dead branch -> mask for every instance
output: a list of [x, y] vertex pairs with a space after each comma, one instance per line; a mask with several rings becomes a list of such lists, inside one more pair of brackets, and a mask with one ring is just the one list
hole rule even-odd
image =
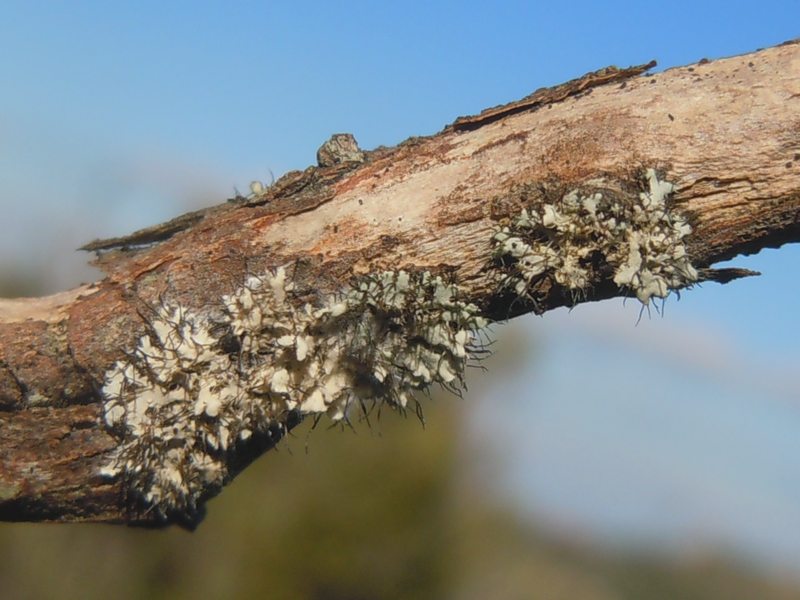
[[[711, 269], [715, 262], [800, 240], [800, 44], [796, 41], [746, 55], [645, 74], [652, 65], [623, 69], [608, 68], [472, 117], [462, 117], [435, 136], [412, 138], [397, 146], [362, 153], [347, 136], [334, 137], [319, 154], [319, 166], [288, 173], [267, 189], [123, 238], [89, 243], [106, 275], [104, 280], [47, 298], [0, 300], [0, 520], [93, 521], [135, 524], [198, 523], [204, 501], [219, 490], [210, 485], [193, 512], [157, 514], [129, 488], [129, 478], [103, 476], [103, 469], [125, 436], [104, 423], [103, 387], [113, 366], [126, 358], [148, 332], [148, 314], [165, 302], [201, 313], [219, 311], [222, 297], [241, 287], [247, 276], [289, 265], [295, 303], [315, 302], [350, 286], [356, 277], [386, 270], [445, 274], [488, 319], [501, 320], [519, 313], [630, 294], [601, 263], [591, 267], [592, 280], [577, 294], [551, 277], [538, 278], [521, 301], [492, 276], [492, 238], [526, 207], [543, 205], [569, 192], [597, 186], [631, 194], [648, 168], [676, 186], [671, 205], [692, 225], [685, 249], [699, 279], [727, 282], [749, 272]], [[298, 410], [286, 410], [270, 425], [225, 451], [226, 481], [277, 441], [299, 418]]]

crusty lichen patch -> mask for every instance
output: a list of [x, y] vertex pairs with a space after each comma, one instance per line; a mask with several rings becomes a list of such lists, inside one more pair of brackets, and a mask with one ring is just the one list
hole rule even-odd
[[673, 184], [660, 179], [654, 169], [648, 169], [645, 175], [647, 188], [637, 193], [611, 192], [602, 180], [569, 192], [554, 202], [524, 209], [512, 222], [493, 236], [493, 255], [501, 266], [501, 287], [536, 303], [535, 286], [542, 278], [549, 277], [577, 298], [585, 294], [594, 283], [610, 278], [622, 290], [633, 294], [646, 306], [652, 298], [665, 298], [672, 291], [690, 286], [698, 280], [698, 273], [689, 260], [684, 242], [691, 229], [686, 219], [669, 207], [668, 199], [674, 188]]
[[414, 393], [435, 383], [460, 392], [467, 360], [476, 347], [474, 333], [486, 324], [475, 306], [462, 300], [457, 286], [427, 272], [385, 272], [359, 279], [346, 292], [315, 305], [298, 306], [285, 268], [261, 276], [248, 278], [243, 286], [222, 299], [225, 317], [219, 322], [166, 302], [156, 310], [136, 348], [105, 375], [105, 423], [123, 439], [103, 471], [104, 476], [125, 478], [128, 489], [162, 517], [174, 514], [193, 516], [202, 500], [219, 489], [228, 478], [227, 456], [237, 444], [284, 421], [292, 411], [305, 415], [327, 415], [335, 421], [346, 419], [354, 409], [366, 410], [383, 403], [402, 409], [415, 402]]

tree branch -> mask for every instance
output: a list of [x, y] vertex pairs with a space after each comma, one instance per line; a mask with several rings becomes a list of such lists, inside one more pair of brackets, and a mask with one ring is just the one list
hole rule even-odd
[[[48, 298], [0, 300], [0, 520], [104, 521], [148, 525], [199, 523], [205, 501], [305, 415], [326, 412], [340, 418], [341, 398], [377, 400], [403, 408], [407, 391], [435, 381], [457, 387], [463, 344], [458, 332], [476, 329], [482, 321], [620, 295], [637, 295], [644, 302], [700, 280], [728, 281], [751, 272], [710, 268], [716, 262], [800, 239], [800, 45], [795, 41], [751, 54], [643, 75], [649, 65], [623, 70], [610, 68], [455, 122], [440, 133], [362, 154], [349, 136], [334, 136], [319, 153], [320, 166], [285, 175], [269, 188], [125, 237], [88, 244], [107, 278]], [[245, 303], [253, 301], [285, 316], [293, 332], [260, 339], [242, 324]], [[248, 416], [224, 413], [222, 384], [208, 374], [222, 365], [240, 386], [235, 402]], [[170, 416], [193, 431], [167, 439], [165, 423], [152, 416], [179, 396], [193, 404]], [[350, 366], [326, 366], [324, 383], [297, 378], [324, 354], [307, 345], [323, 345]], [[436, 309], [445, 326], [442, 343], [404, 330], [427, 319]], [[392, 360], [375, 364], [375, 349], [354, 348], [353, 340], [364, 334], [366, 322], [377, 348], [392, 347]], [[421, 367], [423, 347], [451, 365], [428, 377]], [[393, 297], [404, 278], [409, 272], [416, 305]], [[346, 393], [329, 381], [346, 373], [353, 377]], [[611, 214], [621, 248], [611, 248], [608, 218]], [[206, 454], [179, 454], [202, 438]], [[135, 463], [160, 452], [158, 470]], [[366, 375], [351, 363], [362, 361], [372, 369]], [[468, 315], [456, 323], [453, 306]], [[336, 339], [348, 337], [346, 352]], [[271, 375], [256, 386], [254, 376]]]

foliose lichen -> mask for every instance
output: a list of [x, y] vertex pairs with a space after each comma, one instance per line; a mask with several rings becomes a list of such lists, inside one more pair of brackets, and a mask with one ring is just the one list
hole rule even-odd
[[592, 284], [610, 276], [619, 288], [634, 295], [646, 306], [652, 298], [666, 298], [671, 291], [690, 286], [698, 280], [698, 274], [687, 254], [684, 239], [692, 230], [686, 219], [669, 207], [668, 199], [674, 188], [673, 184], [659, 179], [655, 169], [648, 169], [645, 174], [647, 189], [635, 194], [613, 193], [602, 186], [603, 182], [568, 192], [556, 201], [522, 211], [510, 224], [496, 233], [493, 238], [493, 255], [502, 266], [501, 287], [535, 303], [537, 299], [532, 290], [542, 278], [549, 277], [577, 298], [586, 293]]
[[319, 304], [298, 306], [285, 267], [259, 277], [250, 276], [242, 287], [222, 299], [224, 318], [213, 320], [166, 302], [157, 308], [136, 348], [107, 372], [103, 389], [105, 423], [123, 439], [101, 473], [107, 477], [124, 477], [129, 490], [163, 518], [171, 514], [193, 515], [202, 499], [216, 492], [228, 479], [227, 455], [236, 445], [286, 419], [287, 414], [327, 415], [336, 422], [346, 419], [354, 409], [367, 410], [384, 403], [403, 410], [416, 400], [413, 394], [436, 383], [457, 392], [463, 388], [464, 371], [471, 354], [480, 348], [474, 333], [486, 325], [476, 306], [461, 299], [458, 286], [428, 272], [388, 271], [358, 279], [348, 290]]

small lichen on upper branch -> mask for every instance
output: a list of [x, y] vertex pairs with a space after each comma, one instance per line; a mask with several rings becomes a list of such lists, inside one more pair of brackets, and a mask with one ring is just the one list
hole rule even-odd
[[577, 298], [585, 294], [594, 283], [610, 278], [622, 290], [632, 293], [646, 306], [652, 298], [665, 298], [672, 291], [690, 286], [698, 280], [698, 274], [687, 255], [684, 239], [692, 230], [685, 218], [668, 206], [668, 199], [674, 188], [673, 184], [659, 179], [655, 169], [648, 169], [645, 175], [647, 188], [636, 194], [613, 192], [602, 181], [568, 192], [556, 201], [524, 209], [513, 222], [496, 233], [493, 238], [494, 257], [501, 267], [501, 288], [536, 303], [534, 288], [542, 278], [549, 277]]
[[[311, 415], [327, 414], [333, 421], [345, 420], [355, 407], [365, 411], [383, 403], [402, 410], [416, 401], [414, 393], [437, 383], [458, 393], [463, 387], [464, 370], [471, 355], [479, 349], [473, 334], [487, 324], [475, 306], [461, 299], [458, 286], [428, 272], [384, 272], [360, 278], [349, 289], [316, 305], [296, 306], [292, 284], [284, 267], [260, 277], [249, 277], [243, 286], [222, 299], [225, 317], [220, 323], [166, 303], [156, 309], [135, 350], [107, 373], [104, 387], [106, 424], [123, 439], [102, 474], [125, 479], [129, 490], [163, 518], [175, 514], [192, 517], [204, 499], [219, 490], [228, 478], [227, 455], [237, 444], [284, 422], [290, 412]], [[236, 340], [234, 350], [222, 338]]]

